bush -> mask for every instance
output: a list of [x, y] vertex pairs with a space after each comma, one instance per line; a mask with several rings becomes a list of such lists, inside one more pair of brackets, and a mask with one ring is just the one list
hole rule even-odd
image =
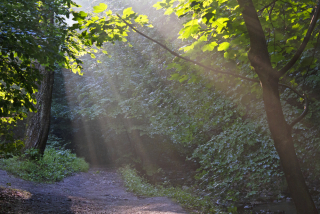
[[84, 158], [79, 158], [69, 150], [61, 148], [55, 148], [49, 146], [45, 151], [43, 156], [41, 159], [37, 154], [37, 150], [33, 149], [27, 150], [25, 154], [7, 159], [0, 160], [0, 167], [17, 176], [21, 177], [22, 179], [39, 182], [43, 182], [50, 183], [62, 180], [64, 178], [77, 172], [83, 171], [87, 171], [89, 168], [89, 164], [85, 162]]
[[6, 158], [13, 157], [15, 155], [20, 155], [21, 153], [21, 151], [24, 146], [24, 142], [20, 140], [16, 140], [11, 142], [6, 142], [0, 141], [0, 158], [2, 157]]
[[180, 188], [176, 187], [170, 187], [166, 188], [160, 185], [154, 186], [148, 183], [142, 178], [138, 175], [136, 170], [131, 168], [130, 166], [126, 166], [119, 169], [119, 171], [122, 176], [125, 183], [126, 188], [130, 191], [140, 195], [151, 197], [158, 196], [162, 197], [163, 196], [171, 198], [175, 200], [176, 202], [181, 204], [185, 208], [199, 211], [202, 213], [218, 213], [218, 209], [212, 206], [213, 204], [209, 197], [204, 196], [200, 196], [194, 192]]

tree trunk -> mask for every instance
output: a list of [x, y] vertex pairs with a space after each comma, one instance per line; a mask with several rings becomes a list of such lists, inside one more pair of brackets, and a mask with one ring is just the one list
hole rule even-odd
[[296, 154], [292, 137], [291, 132], [291, 128], [286, 122], [282, 110], [278, 89], [278, 80], [273, 81], [272, 83], [262, 80], [263, 94], [264, 103], [268, 121], [269, 126], [276, 149], [279, 155], [289, 189], [297, 210], [298, 214], [313, 214], [318, 213], [311, 197], [300, 167]]
[[25, 149], [35, 148], [39, 150], [40, 154], [43, 155], [48, 137], [50, 124], [50, 117], [52, 96], [52, 92], [54, 80], [54, 72], [46, 70], [45, 68], [38, 64], [36, 66], [39, 70], [43, 77], [37, 93], [36, 94], [36, 99], [37, 103], [35, 106], [38, 112], [31, 112], [28, 114], [26, 131], [25, 138]]
[[279, 155], [281, 164], [283, 168], [290, 192], [296, 207], [298, 214], [313, 214], [318, 213], [310, 194], [301, 170], [296, 154], [292, 137], [291, 128], [286, 121], [283, 113], [278, 89], [279, 77], [279, 72], [272, 68], [266, 42], [264, 33], [255, 8], [253, 4], [252, 0], [238, 0], [239, 5], [243, 10], [243, 16], [248, 32], [250, 40], [250, 50], [248, 56], [251, 64], [254, 68], [260, 79], [263, 90], [263, 99], [269, 127], [276, 149]]

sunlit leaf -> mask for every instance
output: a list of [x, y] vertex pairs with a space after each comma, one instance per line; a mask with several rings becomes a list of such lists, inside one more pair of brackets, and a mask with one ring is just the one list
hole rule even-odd
[[140, 25], [144, 25], [149, 23], [149, 20], [147, 16], [145, 15], [139, 15], [135, 20], [135, 22], [139, 23]]
[[97, 6], [92, 7], [94, 8], [94, 12], [93, 10], [94, 13], [99, 13], [105, 11], [107, 9], [107, 5], [103, 3], [101, 3]]
[[211, 43], [206, 45], [202, 47], [202, 51], [204, 52], [207, 51], [212, 51], [218, 44], [215, 42], [211, 42]]
[[169, 10], [168, 8], [164, 14], [167, 15], [171, 15], [174, 11], [174, 9], [173, 8], [169, 8]]
[[132, 10], [132, 7], [128, 7], [130, 8], [126, 8], [123, 12], [123, 16], [124, 18], [129, 17], [134, 14], [136, 13]]
[[226, 42], [222, 42], [224, 43], [219, 44], [219, 46], [217, 50], [220, 51], [225, 51], [229, 48], [230, 44], [231, 43]]

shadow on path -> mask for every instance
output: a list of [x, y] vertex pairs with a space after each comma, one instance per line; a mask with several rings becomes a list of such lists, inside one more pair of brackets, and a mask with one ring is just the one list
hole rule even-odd
[[[0, 205], [0, 213], [60, 213], [143, 213], [159, 213], [163, 214], [186, 213], [180, 206], [169, 199], [162, 197], [144, 198], [138, 197], [131, 193], [126, 192], [121, 179], [114, 168], [91, 168], [88, 173], [80, 173], [64, 179], [63, 181], [51, 184], [41, 184], [23, 180], [10, 175], [5, 170], [0, 170]], [[7, 183], [11, 184], [9, 189]]]

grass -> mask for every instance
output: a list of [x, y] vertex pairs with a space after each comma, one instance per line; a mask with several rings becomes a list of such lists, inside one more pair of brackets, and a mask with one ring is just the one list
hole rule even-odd
[[183, 207], [198, 213], [219, 213], [218, 209], [212, 206], [212, 202], [209, 197], [201, 196], [198, 195], [189, 190], [185, 190], [181, 188], [175, 187], [165, 187], [161, 185], [154, 186], [148, 183], [142, 178], [138, 175], [136, 170], [132, 169], [130, 166], [126, 166], [119, 169], [119, 171], [122, 176], [125, 183], [126, 188], [130, 191], [135, 193], [139, 195], [150, 197], [162, 197], [162, 196], [171, 198], [175, 201], [183, 206]]
[[7, 159], [0, 159], [0, 168], [1, 168], [23, 179], [38, 182], [50, 183], [60, 181], [64, 178], [73, 174], [77, 172], [84, 171], [82, 172], [88, 171], [89, 165], [83, 158], [79, 158], [69, 150], [61, 148], [48, 147], [45, 151], [42, 158], [38, 158], [37, 151], [32, 149], [26, 152], [30, 156], [36, 158], [27, 158], [26, 154], [19, 156], [15, 156], [11, 158]]

